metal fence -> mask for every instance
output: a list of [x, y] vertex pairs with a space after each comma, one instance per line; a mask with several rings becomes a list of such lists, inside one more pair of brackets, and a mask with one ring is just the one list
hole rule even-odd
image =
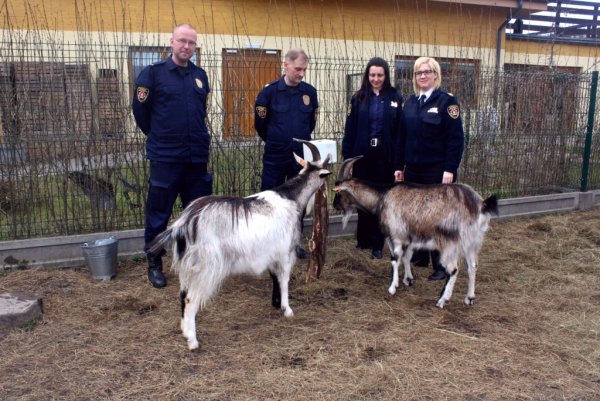
[[[145, 138], [136, 128], [130, 111], [135, 65], [130, 47], [88, 44], [84, 50], [80, 45], [1, 42], [0, 71], [0, 240], [6, 240], [142, 228], [149, 167], [145, 159]], [[456, 95], [461, 103], [467, 142], [458, 181], [470, 184], [484, 194], [497, 193], [503, 198], [600, 188], [599, 119], [594, 100], [598, 86], [593, 84], [593, 74], [551, 69], [529, 69], [524, 66], [506, 66], [501, 73], [481, 68], [464, 70], [454, 69], [443, 77], [444, 86]], [[216, 194], [247, 195], [259, 191], [262, 145], [252, 129], [254, 96], [264, 83], [257, 78], [280, 73], [281, 55], [276, 53], [275, 64], [255, 54], [245, 53], [233, 61], [225, 50], [222, 54], [202, 54], [199, 63], [208, 72], [212, 90], [208, 120], [212, 138], [210, 168], [215, 177], [214, 190]], [[356, 89], [367, 60], [351, 60], [332, 57], [312, 59], [306, 79], [318, 89], [321, 108], [314, 138], [332, 139], [341, 142], [349, 97]], [[397, 86], [406, 98], [411, 90], [409, 74], [397, 60], [389, 60]]]

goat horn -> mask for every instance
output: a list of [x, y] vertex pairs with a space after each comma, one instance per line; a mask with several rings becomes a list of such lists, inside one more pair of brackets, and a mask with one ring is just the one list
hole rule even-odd
[[360, 155], [353, 158], [347, 159], [345, 160], [340, 168], [338, 176], [338, 181], [342, 181], [351, 177], [349, 173], [352, 167], [355, 162], [363, 157], [363, 155]]
[[300, 142], [306, 145], [310, 150], [312, 154], [312, 156], [313, 162], [317, 162], [321, 160], [321, 156], [319, 151], [317, 147], [312, 143], [309, 141], [294, 138], [294, 141]]

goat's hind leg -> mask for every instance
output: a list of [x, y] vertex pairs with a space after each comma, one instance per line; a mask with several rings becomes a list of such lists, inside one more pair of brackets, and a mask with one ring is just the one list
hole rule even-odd
[[465, 258], [467, 263], [468, 283], [467, 294], [464, 301], [466, 305], [473, 305], [475, 298], [475, 289], [476, 275], [478, 264], [478, 256], [475, 252], [471, 251], [466, 254]]
[[199, 346], [196, 335], [196, 328], [195, 319], [200, 306], [200, 298], [197, 293], [189, 293], [182, 289], [180, 292], [182, 311], [181, 328], [183, 336], [186, 338], [189, 350], [191, 351], [197, 349]]
[[448, 247], [442, 252], [440, 257], [440, 261], [445, 268], [448, 276], [440, 297], [436, 304], [436, 307], [443, 308], [450, 299], [452, 295], [454, 286], [457, 278], [458, 272], [458, 253], [457, 249]]

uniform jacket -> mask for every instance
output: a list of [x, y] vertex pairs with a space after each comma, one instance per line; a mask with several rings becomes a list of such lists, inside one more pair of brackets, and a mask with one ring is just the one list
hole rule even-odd
[[444, 170], [456, 174], [461, 160], [464, 146], [464, 136], [462, 122], [460, 116], [460, 107], [455, 97], [442, 89], [436, 89], [419, 110], [417, 95], [412, 94], [405, 103], [400, 136], [396, 147], [394, 163], [395, 170], [404, 170], [405, 164], [418, 165], [444, 163]]
[[309, 84], [302, 81], [298, 86], [295, 94], [289, 94], [283, 76], [278, 80], [272, 82], [260, 91], [255, 102], [255, 128], [259, 136], [265, 143], [263, 162], [275, 164], [286, 163], [294, 163], [293, 152], [302, 157], [303, 153], [301, 144], [293, 141], [293, 138], [311, 140], [311, 134], [315, 127], [318, 106], [317, 92], [315, 88]]
[[[367, 154], [369, 145], [369, 99], [367, 98], [360, 102], [355, 94], [351, 100], [350, 107], [345, 126], [344, 137], [342, 141], [342, 155], [344, 159]], [[393, 157], [393, 150], [398, 138], [402, 113], [402, 108], [403, 98], [393, 87], [391, 90], [380, 94], [384, 100], [382, 147], [386, 150], [386, 155], [391, 163]]]
[[206, 72], [201, 68], [190, 62], [185, 73], [169, 57], [163, 61], [155, 63], [143, 69], [136, 81], [134, 98], [132, 108], [137, 125], [147, 137], [147, 159], [162, 162], [178, 162], [207, 163], [210, 143], [210, 138], [205, 121], [207, 96], [210, 91]]

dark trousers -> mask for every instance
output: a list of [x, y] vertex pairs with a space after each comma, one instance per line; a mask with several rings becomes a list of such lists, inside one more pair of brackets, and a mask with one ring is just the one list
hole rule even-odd
[[199, 197], [212, 194], [212, 175], [207, 172], [207, 163], [170, 163], [150, 161], [150, 170], [149, 189], [146, 204], [145, 227], [145, 252], [156, 236], [167, 228], [177, 197], [180, 196], [183, 208], [187, 207], [192, 201]]
[[[369, 146], [368, 151], [364, 158], [359, 160], [354, 164], [352, 173], [353, 177], [361, 179], [376, 185], [391, 185], [394, 181], [393, 173], [394, 171], [386, 150], [382, 145], [375, 147]], [[359, 210], [357, 213], [358, 217], [356, 235], [358, 248], [371, 248], [374, 250], [382, 250], [384, 245], [385, 239], [384, 235], [381, 233], [378, 216], [373, 215]]]
[[[444, 167], [443, 163], [439, 164], [423, 165], [406, 165], [404, 171], [404, 181], [406, 182], [418, 184], [441, 184], [442, 182]], [[445, 267], [440, 262], [440, 253], [437, 251], [432, 251], [421, 249], [419, 249], [414, 252], [411, 262], [418, 266], [429, 266], [430, 260], [435, 270], [440, 270], [445, 271]], [[456, 181], [456, 173], [453, 180]]]

